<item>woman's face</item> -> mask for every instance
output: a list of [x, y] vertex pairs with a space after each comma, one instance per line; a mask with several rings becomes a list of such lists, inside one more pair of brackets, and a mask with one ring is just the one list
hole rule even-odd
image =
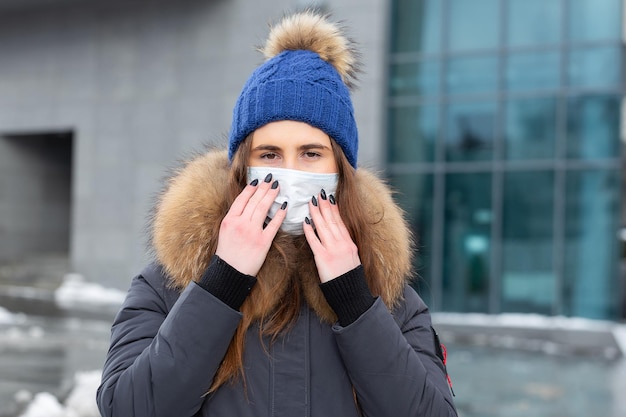
[[331, 138], [321, 130], [299, 121], [276, 121], [263, 126], [253, 132], [250, 153], [247, 166], [256, 167], [273, 167], [291, 169], [319, 173], [337, 173], [337, 165], [331, 145]]

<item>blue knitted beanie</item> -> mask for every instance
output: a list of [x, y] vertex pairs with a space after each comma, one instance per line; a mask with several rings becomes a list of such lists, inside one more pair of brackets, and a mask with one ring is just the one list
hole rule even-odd
[[325, 132], [341, 147], [350, 164], [357, 168], [358, 135], [349, 88], [356, 73], [356, 55], [349, 40], [342, 35], [338, 27], [311, 11], [287, 17], [271, 31], [264, 52], [269, 59], [254, 71], [244, 86], [234, 108], [229, 140], [229, 159], [231, 160], [242, 141], [255, 130], [273, 121], [287, 120], [302, 121]]

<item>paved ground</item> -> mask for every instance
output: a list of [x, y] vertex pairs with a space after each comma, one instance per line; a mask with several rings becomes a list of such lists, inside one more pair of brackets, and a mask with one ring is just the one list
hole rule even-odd
[[573, 356], [564, 356], [486, 347], [451, 345], [449, 349], [449, 371], [452, 378], [456, 404], [461, 417], [626, 417], [626, 398], [624, 394], [626, 385], [626, 362], [623, 358], [615, 360], [600, 358]]
[[[20, 407], [15, 398], [28, 398], [28, 393], [49, 392], [62, 399], [70, 392], [76, 372], [101, 369], [109, 342], [110, 322], [85, 318], [55, 316], [49, 317], [18, 315], [12, 324], [0, 324], [0, 417], [12, 417], [18, 415], [18, 410], [24, 408], [25, 403]], [[95, 402], [95, 391], [92, 396]]]
[[448, 344], [449, 371], [453, 381], [457, 407], [462, 417], [626, 417], [626, 361], [624, 349], [624, 325], [591, 320], [516, 314], [493, 316], [441, 313], [434, 316], [435, 325], [443, 342]]

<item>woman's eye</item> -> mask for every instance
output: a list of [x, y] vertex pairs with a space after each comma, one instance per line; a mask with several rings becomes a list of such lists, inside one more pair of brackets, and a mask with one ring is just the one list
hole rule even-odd
[[320, 156], [320, 154], [316, 152], [308, 151], [310, 152], [305, 152], [305, 154], [304, 154], [306, 158], [316, 158]]
[[277, 154], [273, 153], [264, 153], [266, 154], [262, 154], [261, 157], [262, 159], [273, 160], [277, 158], [278, 156]]

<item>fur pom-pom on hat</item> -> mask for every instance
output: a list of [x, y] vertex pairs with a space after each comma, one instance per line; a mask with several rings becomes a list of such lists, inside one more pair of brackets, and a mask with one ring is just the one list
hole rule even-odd
[[329, 22], [326, 17], [310, 11], [285, 17], [280, 23], [272, 28], [264, 47], [260, 49], [266, 58], [270, 59], [284, 51], [293, 50], [309, 50], [315, 52], [325, 61], [331, 64], [341, 76], [344, 83], [351, 89], [355, 86], [360, 68], [359, 54], [353, 41], [349, 38], [343, 35], [342, 30], [336, 23]]
[[357, 52], [352, 41], [344, 35], [341, 28], [335, 23], [330, 22], [327, 17], [310, 11], [284, 17], [281, 22], [272, 27], [265, 46], [261, 49], [267, 60], [254, 71], [244, 86], [235, 106], [229, 140], [229, 159], [231, 159], [242, 141], [255, 130], [271, 122], [283, 120], [292, 120], [305, 122], [327, 133], [342, 149], [351, 165], [357, 167], [358, 135], [349, 88], [354, 86], [359, 69]]

